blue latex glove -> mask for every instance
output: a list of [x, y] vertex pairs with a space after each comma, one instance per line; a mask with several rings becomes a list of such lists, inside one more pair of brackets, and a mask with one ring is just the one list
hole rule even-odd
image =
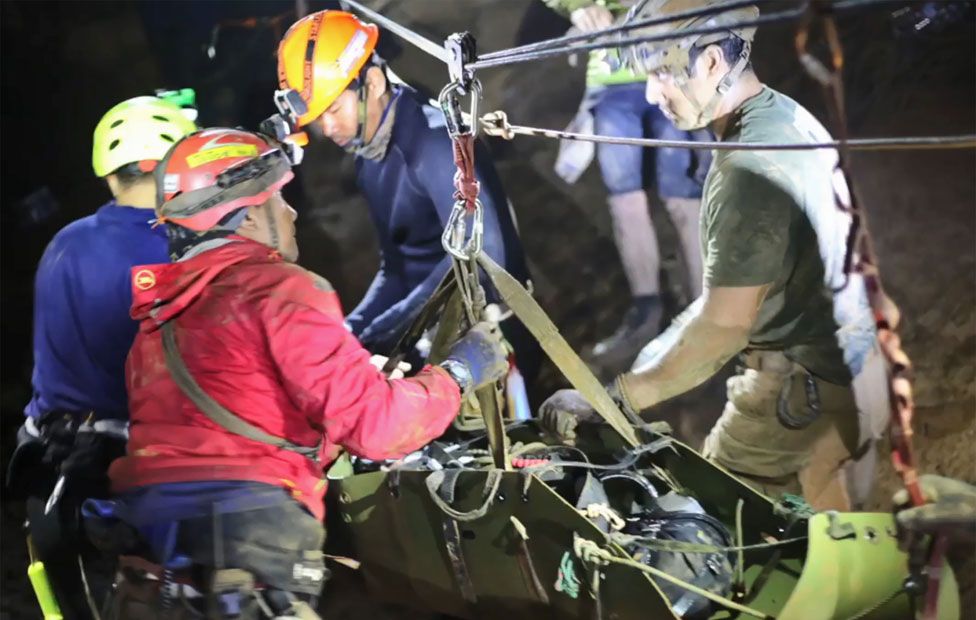
[[501, 379], [507, 374], [509, 367], [507, 352], [503, 343], [500, 330], [488, 322], [481, 322], [472, 327], [467, 333], [452, 345], [444, 361], [440, 364], [457, 382], [463, 394], [480, 387]]

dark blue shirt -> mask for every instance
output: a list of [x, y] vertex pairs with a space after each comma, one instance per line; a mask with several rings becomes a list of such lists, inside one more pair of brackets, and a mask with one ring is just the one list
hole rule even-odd
[[35, 418], [53, 410], [83, 413], [93, 411], [97, 418], [128, 419], [124, 364], [137, 330], [137, 323], [129, 317], [132, 296], [130, 270], [135, 265], [169, 262], [165, 232], [162, 227], [151, 229], [152, 210], [120, 206], [111, 201], [92, 215], [73, 222], [57, 233], [45, 250], [38, 268], [35, 285], [33, 340], [34, 345], [33, 397], [24, 412]]
[[[424, 102], [414, 90], [402, 86], [392, 105], [397, 105], [393, 131], [385, 158], [378, 161], [357, 157], [358, 185], [366, 197], [378, 236], [382, 259], [380, 270], [363, 299], [347, 318], [354, 332], [367, 347], [380, 348], [391, 346], [418, 313], [450, 267], [450, 261], [441, 244], [441, 236], [455, 201], [453, 180], [456, 169], [451, 141], [446, 130], [442, 113]], [[475, 153], [476, 172], [481, 184], [480, 198], [484, 211], [484, 251], [523, 283], [528, 279], [525, 258], [505, 193], [486, 147], [478, 142]], [[489, 301], [494, 301], [489, 287]]]

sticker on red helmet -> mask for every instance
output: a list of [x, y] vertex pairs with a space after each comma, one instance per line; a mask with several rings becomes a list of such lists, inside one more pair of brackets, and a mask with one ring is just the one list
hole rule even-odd
[[256, 157], [258, 154], [258, 149], [256, 145], [250, 144], [230, 144], [211, 149], [201, 151], [187, 156], [186, 162], [190, 168], [195, 168], [214, 161], [222, 159], [244, 157]]
[[163, 182], [163, 192], [167, 194], [178, 192], [180, 188], [180, 174], [165, 174]]

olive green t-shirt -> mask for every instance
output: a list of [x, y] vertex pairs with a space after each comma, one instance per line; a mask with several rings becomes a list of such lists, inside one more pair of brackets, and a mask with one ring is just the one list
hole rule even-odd
[[[717, 151], [703, 191], [702, 218], [702, 244], [705, 282], [709, 288], [771, 285], [750, 336], [750, 348], [779, 350], [814, 374], [830, 382], [846, 384], [857, 374], [875, 334], [862, 279], [854, 274], [849, 278], [842, 273], [851, 218], [837, 203], [848, 204], [847, 184], [836, 170], [837, 152], [829, 149], [800, 151]], [[760, 93], [746, 102], [730, 116], [723, 141], [806, 143], [831, 141], [830, 135], [808, 111], [786, 96], [766, 86]]]

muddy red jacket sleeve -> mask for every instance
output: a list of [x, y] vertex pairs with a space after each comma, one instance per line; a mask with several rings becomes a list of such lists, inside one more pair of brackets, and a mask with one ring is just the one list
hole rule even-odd
[[292, 403], [306, 414], [310, 423], [323, 429], [327, 442], [343, 446], [353, 454], [373, 460], [399, 458], [421, 447], [442, 434], [460, 409], [460, 392], [455, 382], [441, 368], [428, 366], [412, 378], [390, 380], [369, 362], [370, 355], [345, 327], [338, 297], [325, 280], [303, 270], [303, 277], [292, 276], [265, 300], [262, 317], [270, 354]]

